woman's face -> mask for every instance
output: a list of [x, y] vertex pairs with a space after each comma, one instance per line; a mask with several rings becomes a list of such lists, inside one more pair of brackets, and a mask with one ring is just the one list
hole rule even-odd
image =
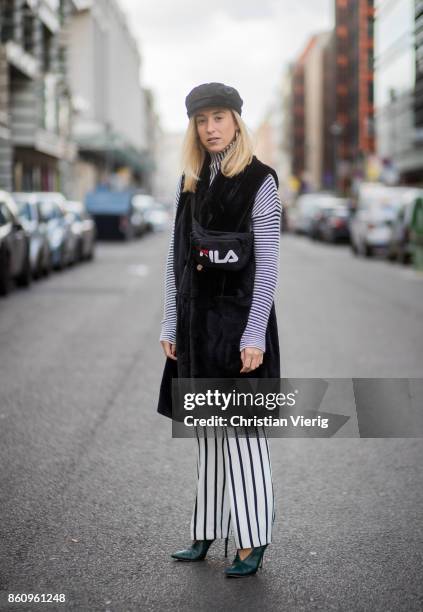
[[202, 109], [195, 114], [195, 119], [198, 135], [203, 146], [210, 152], [218, 153], [224, 149], [234, 139], [237, 127], [234, 117], [230, 109], [220, 108], [215, 107]]

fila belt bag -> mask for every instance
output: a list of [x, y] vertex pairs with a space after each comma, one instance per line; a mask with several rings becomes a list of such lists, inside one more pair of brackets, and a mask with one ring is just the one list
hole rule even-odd
[[218, 269], [226, 271], [238, 271], [245, 267], [251, 256], [253, 245], [254, 232], [226, 232], [214, 230], [207, 230], [201, 226], [195, 218], [192, 218], [191, 245], [191, 253], [198, 270], [207, 269]]

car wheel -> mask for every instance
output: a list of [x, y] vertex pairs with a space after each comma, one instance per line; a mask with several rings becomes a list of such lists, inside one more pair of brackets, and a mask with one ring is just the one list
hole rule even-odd
[[410, 263], [410, 257], [406, 251], [405, 249], [401, 248], [398, 253], [398, 262], [404, 265]]
[[53, 266], [52, 261], [52, 257], [50, 252], [49, 250], [48, 254], [45, 266], [44, 265], [43, 272], [44, 276], [47, 277], [51, 274]]
[[400, 259], [400, 250], [399, 248], [395, 249], [394, 245], [389, 245], [388, 248], [387, 259], [392, 262], [393, 262]]
[[5, 252], [0, 253], [0, 295], [5, 296], [10, 292], [11, 286], [10, 263], [9, 259], [9, 255]]
[[33, 278], [36, 280], [40, 279], [43, 275], [44, 269], [43, 271], [42, 254], [40, 251], [40, 253], [37, 260], [37, 264], [33, 274]]
[[62, 247], [60, 250], [60, 255], [59, 260], [57, 264], [57, 269], [60, 271], [64, 270], [66, 263], [65, 251], [62, 245]]
[[373, 256], [373, 250], [371, 246], [367, 245], [365, 245], [364, 250], [364, 255], [368, 258], [369, 258]]
[[78, 249], [77, 260], [78, 262], [82, 262], [84, 259], [84, 246], [82, 240], [79, 242]]
[[31, 265], [30, 263], [29, 250], [27, 250], [22, 271], [16, 278], [17, 284], [22, 287], [29, 287], [32, 279]]

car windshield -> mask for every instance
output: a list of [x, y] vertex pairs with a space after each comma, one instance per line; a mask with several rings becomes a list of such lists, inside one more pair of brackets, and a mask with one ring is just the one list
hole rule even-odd
[[31, 206], [26, 202], [17, 202], [18, 214], [23, 217], [29, 220], [32, 220], [32, 215]]
[[348, 209], [344, 206], [338, 206], [333, 209], [333, 214], [337, 216], [348, 216]]
[[374, 212], [385, 212], [389, 214], [395, 213], [401, 205], [405, 189], [399, 188], [386, 188], [380, 187], [370, 190], [366, 190], [363, 194], [360, 204], [360, 207], [368, 209]]
[[50, 220], [51, 219], [55, 218], [56, 214], [56, 210], [55, 207], [52, 202], [46, 201], [41, 201], [40, 204], [41, 211], [43, 218]]

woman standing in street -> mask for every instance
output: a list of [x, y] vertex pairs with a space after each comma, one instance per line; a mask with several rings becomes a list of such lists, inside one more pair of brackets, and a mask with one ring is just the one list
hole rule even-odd
[[[166, 269], [164, 314], [160, 339], [166, 356], [157, 411], [172, 419], [172, 401], [171, 386], [173, 378], [280, 378], [279, 344], [274, 299], [278, 273], [281, 205], [277, 190], [278, 178], [274, 170], [256, 158], [246, 126], [241, 118], [242, 100], [237, 90], [221, 83], [207, 83], [195, 87], [187, 96], [185, 102], [189, 121], [184, 141], [183, 170], [177, 191], [175, 216]], [[202, 435], [196, 428], [198, 449], [197, 462], [198, 485], [191, 521], [191, 546], [172, 555], [175, 559], [189, 561], [203, 560], [214, 539], [225, 538], [225, 557], [231, 527], [238, 550], [232, 565], [225, 570], [226, 577], [241, 577], [256, 573], [271, 540], [275, 511], [269, 444], [263, 428], [253, 427], [242, 436], [235, 431], [229, 436], [227, 428]], [[214, 236], [253, 236], [252, 247], [232, 256], [237, 268], [202, 249], [200, 261], [193, 251], [192, 229]]]

